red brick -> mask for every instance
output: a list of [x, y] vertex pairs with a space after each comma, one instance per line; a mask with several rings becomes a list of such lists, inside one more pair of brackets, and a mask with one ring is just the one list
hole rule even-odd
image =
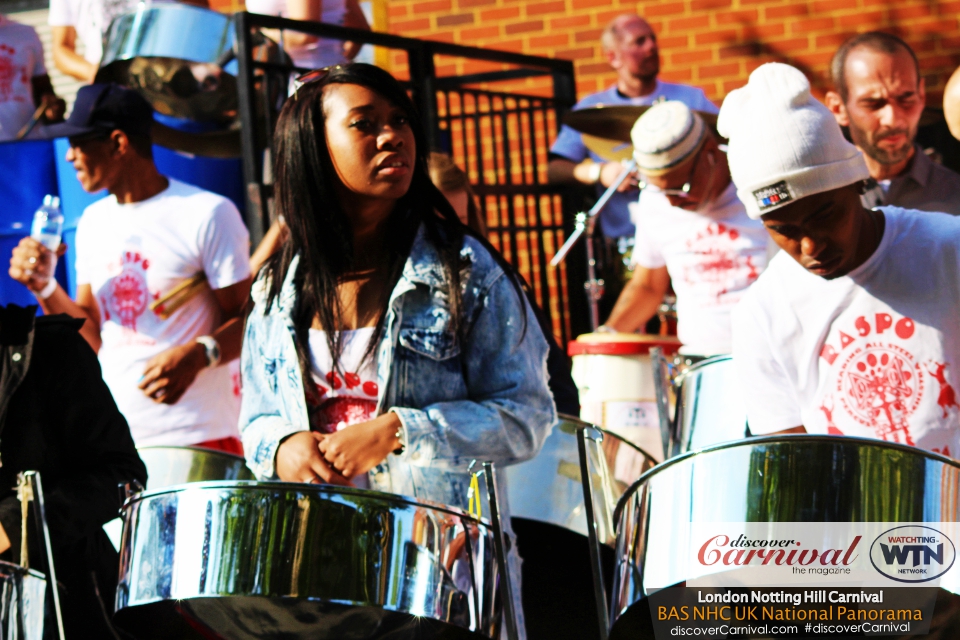
[[490, 48], [505, 51], [509, 51], [519, 53], [524, 53], [524, 43], [522, 39], [515, 39], [517, 40], [497, 41], [489, 45]]
[[669, 20], [668, 25], [669, 32], [680, 32], [709, 27], [710, 25], [710, 20], [708, 15], [700, 15], [696, 16]]
[[752, 42], [743, 44], [724, 46], [719, 49], [719, 58], [722, 60], [737, 57], [756, 57], [762, 53], [762, 45], [758, 42]]
[[[452, 8], [452, 4], [451, 0], [432, 0], [434, 1], [418, 2], [412, 3], [413, 14], [417, 15], [426, 13], [449, 12]], [[392, 4], [387, 5], [392, 8]]]
[[558, 58], [574, 61], [577, 60], [593, 60], [595, 52], [593, 47], [580, 47], [582, 48], [577, 48], [557, 50], [554, 55]]
[[439, 32], [435, 31], [430, 33], [430, 40], [453, 44], [458, 41], [454, 36], [453, 31], [443, 32]]
[[687, 47], [689, 39], [687, 35], [677, 35], [657, 38], [660, 50], [665, 50], [683, 47]]
[[[593, 15], [597, 25], [606, 25], [615, 18], [623, 14], [623, 9], [617, 7], [616, 9], [594, 13]], [[651, 24], [657, 23], [655, 21]]]
[[765, 19], [770, 20], [783, 17], [794, 16], [801, 16], [808, 15], [808, 10], [806, 4], [796, 4], [792, 3], [785, 5], [765, 8]]
[[907, 33], [947, 33], [951, 31], [956, 31], [958, 27], [958, 21], [955, 19], [944, 19], [918, 23], [912, 22], [905, 25]]
[[937, 40], [942, 40], [942, 38], [933, 37], [935, 38], [927, 38], [909, 43], [914, 52], [917, 53], [934, 51], [936, 48]]
[[551, 13], [563, 13], [565, 10], [565, 4], [564, 0], [550, 0], [552, 1], [533, 3], [525, 5], [525, 11], [527, 16], [538, 16]]
[[714, 31], [697, 34], [695, 37], [695, 43], [698, 45], [720, 43], [727, 43], [737, 41], [737, 32], [734, 30], [714, 30]]
[[482, 10], [480, 14], [480, 19], [481, 23], [500, 21], [505, 19], [516, 18], [520, 17], [520, 11], [519, 7], [500, 7], [498, 8]]
[[473, 42], [484, 39], [496, 38], [500, 36], [500, 25], [490, 25], [492, 26], [487, 26], [461, 30], [460, 35], [464, 43]]
[[589, 64], [585, 64], [578, 66], [578, 72], [582, 74], [597, 74], [610, 72], [610, 66], [605, 63], [591, 63]]
[[698, 74], [701, 79], [709, 79], [727, 76], [735, 76], [739, 74], [740, 70], [740, 66], [739, 62], [732, 62], [723, 64], [711, 65], [704, 65], [699, 67]]
[[746, 85], [748, 79], [745, 78], [736, 80], [726, 81], [723, 84], [723, 90], [724, 94], [729, 93], [734, 90], [742, 87]]
[[569, 44], [569, 33], [558, 33], [550, 35], [530, 38], [529, 43], [530, 47], [551, 47], [564, 46]]
[[930, 7], [922, 5], [915, 4], [908, 6], [891, 6], [889, 10], [889, 16], [892, 21], [897, 21], [908, 20], [916, 18], [928, 17], [932, 15]]
[[571, 27], [577, 27], [591, 25], [590, 15], [586, 14], [582, 14], [580, 15], [567, 16], [551, 19], [549, 24], [551, 30], [565, 29]]
[[946, 49], [960, 49], [960, 37], [942, 37], [940, 40], [941, 45]]
[[589, 42], [590, 43], [599, 43], [603, 29], [591, 29], [589, 30], [578, 30], [574, 36], [574, 41], [577, 43]]
[[419, 18], [410, 20], [391, 22], [390, 29], [392, 33], [402, 34], [420, 31], [425, 31], [431, 29], [430, 18]]
[[812, 3], [811, 7], [813, 15], [823, 13], [829, 14], [844, 10], [853, 10], [859, 8], [859, 0], [820, 0]]
[[691, 11], [710, 10], [715, 10], [730, 7], [732, 4], [731, 0], [691, 0]]
[[762, 24], [745, 29], [745, 39], [750, 38], [757, 38], [762, 39], [785, 35], [785, 25], [782, 23], [773, 23], [771, 24]]
[[946, 2], [938, 3], [938, 6], [941, 13], [947, 15], [960, 13], [960, 2], [955, 1], [953, 2]]
[[815, 31], [821, 31], [833, 29], [835, 21], [833, 17], [825, 17], [821, 18], [814, 18], [791, 23], [791, 33], [797, 34], [802, 33], [807, 33]]
[[924, 57], [919, 60], [919, 65], [921, 69], [926, 70], [931, 69], [938, 72], [944, 69], [953, 69], [958, 65], [955, 56], [935, 56], [933, 57]]
[[883, 14], [879, 11], [871, 11], [869, 12], [862, 12], [858, 14], [840, 17], [838, 21], [840, 29], [857, 29], [860, 27], [870, 27], [880, 25], [883, 21]]
[[780, 52], [801, 52], [806, 51], [809, 47], [809, 39], [805, 37], [800, 38], [795, 38], [775, 40], [769, 41], [764, 43], [768, 50]]
[[836, 33], [832, 34], [828, 34], [815, 37], [815, 47], [819, 49], [824, 47], [836, 49], [852, 35], [848, 33]]
[[408, 7], [405, 5], [391, 4], [387, 4], [387, 14], [388, 18], [399, 18], [406, 17], [408, 13]]
[[696, 50], [694, 51], [683, 51], [670, 54], [670, 60], [672, 64], [680, 64], [713, 61], [713, 52], [710, 50]]
[[457, 4], [458, 8], [462, 9], [488, 5], [495, 4], [497, 0], [457, 0]]
[[572, 0], [571, 5], [573, 10], [584, 9], [590, 9], [603, 6], [606, 6], [610, 4], [610, 0]]
[[718, 25], [737, 24], [755, 24], [758, 20], [758, 10], [742, 10], [738, 11], [719, 12], [713, 15]]
[[825, 52], [801, 53], [792, 55], [790, 60], [809, 66], [819, 66], [829, 64], [833, 56], [834, 51], [827, 51]]
[[467, 24], [473, 24], [474, 20], [474, 13], [464, 13], [462, 14], [450, 14], [437, 16], [436, 23], [438, 27], [443, 27]]
[[534, 20], [519, 23], [507, 24], [504, 29], [506, 35], [514, 35], [520, 33], [539, 32], [543, 31], [543, 20]]
[[675, 2], [657, 3], [645, 8], [642, 13], [645, 18], [666, 16], [679, 15], [685, 13], [685, 2]]
[[669, 69], [661, 72], [659, 77], [668, 82], [689, 82], [692, 78], [692, 69]]

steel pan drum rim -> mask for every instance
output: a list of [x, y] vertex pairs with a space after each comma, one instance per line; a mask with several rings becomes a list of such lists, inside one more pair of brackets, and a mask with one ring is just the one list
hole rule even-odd
[[661, 471], [700, 455], [727, 449], [764, 444], [829, 441], [833, 443], [870, 446], [891, 449], [896, 449], [947, 464], [960, 470], [960, 462], [940, 454], [908, 445], [865, 437], [811, 434], [779, 434], [781, 435], [755, 436], [745, 439], [721, 443], [685, 453], [662, 463], [642, 474], [622, 495], [615, 508], [613, 521], [618, 528], [623, 509], [642, 484]]
[[486, 518], [478, 518], [459, 508], [423, 499], [415, 499], [404, 495], [372, 490], [323, 484], [270, 481], [241, 480], [235, 481], [212, 480], [184, 483], [138, 493], [126, 500], [122, 508], [123, 512], [135, 503], [164, 494], [219, 489], [228, 489], [249, 491], [260, 490], [273, 492], [279, 490], [324, 494], [355, 495], [416, 507], [423, 507], [450, 514], [486, 527], [491, 526]]
[[702, 369], [709, 365], [728, 360], [732, 360], [732, 356], [729, 354], [722, 354], [707, 358], [691, 366], [680, 373], [674, 381], [674, 386], [679, 386], [688, 376], [698, 372]]
[[627, 445], [644, 456], [648, 459], [656, 464], [656, 459], [646, 451], [634, 443], [615, 433], [606, 429], [578, 418], [562, 413], [557, 413], [557, 422], [558, 426], [562, 422], [567, 422], [574, 423], [574, 427], [578, 430], [589, 428], [593, 429], [604, 435], [608, 435]]
[[244, 462], [246, 465], [246, 460], [243, 456], [223, 451], [201, 447], [192, 446], [158, 445], [151, 446], [137, 447], [137, 451], [148, 450], [186, 450], [208, 454], [213, 454], [216, 456], [221, 456]]

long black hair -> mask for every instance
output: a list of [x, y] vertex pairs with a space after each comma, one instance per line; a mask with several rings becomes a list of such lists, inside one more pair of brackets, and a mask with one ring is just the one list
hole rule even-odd
[[[465, 234], [478, 238], [508, 275], [514, 271], [488, 242], [462, 225], [451, 205], [431, 181], [427, 168], [428, 148], [422, 122], [406, 91], [388, 72], [368, 64], [357, 63], [335, 67], [322, 79], [301, 87], [282, 108], [275, 131], [275, 191], [277, 212], [284, 216], [290, 232], [282, 248], [263, 266], [269, 283], [266, 309], [277, 300], [294, 256], [299, 256], [299, 265], [294, 276], [297, 298], [293, 313], [296, 347], [305, 381], [309, 379], [310, 364], [309, 329], [315, 316], [325, 329], [334, 371], [338, 369], [343, 346], [341, 323], [343, 312], [336, 289], [355, 264], [351, 226], [334, 189], [338, 179], [325, 140], [325, 121], [322, 102], [323, 87], [333, 84], [355, 84], [371, 89], [405, 113], [416, 140], [416, 161], [410, 187], [397, 203], [386, 223], [385, 244], [388, 282], [383, 292], [374, 333], [363, 358], [369, 357], [382, 337], [389, 298], [399, 280], [419, 227], [423, 224], [427, 238], [438, 252], [448, 288], [452, 331], [462, 339], [461, 249]], [[509, 276], [522, 303], [524, 297], [515, 276]]]

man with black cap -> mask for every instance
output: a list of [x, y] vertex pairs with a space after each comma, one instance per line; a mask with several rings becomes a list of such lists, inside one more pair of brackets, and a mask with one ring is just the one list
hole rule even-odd
[[9, 274], [35, 293], [45, 313], [64, 313], [85, 320], [81, 333], [99, 355], [103, 376], [130, 426], [137, 445], [200, 445], [240, 453], [237, 426], [239, 404], [226, 363], [239, 356], [242, 327], [240, 314], [250, 292], [249, 237], [236, 208], [229, 200], [161, 175], [153, 162], [151, 140], [152, 108], [137, 92], [110, 84], [95, 84], [81, 89], [68, 122], [48, 128], [50, 137], [69, 137], [67, 160], [73, 163], [82, 187], [90, 193], [106, 188], [110, 195], [86, 208], [76, 233], [78, 300], [73, 301], [51, 276], [58, 255], [31, 238], [24, 238], [13, 252]]
[[761, 222], [748, 218], [732, 184], [725, 154], [720, 149], [716, 139], [699, 115], [680, 101], [667, 101], [654, 105], [638, 119], [632, 130], [634, 152], [643, 186], [636, 218], [637, 231], [633, 257], [636, 267], [603, 328], [629, 334], [643, 327], [656, 312], [672, 280], [677, 297], [678, 334], [685, 354], [712, 355], [730, 352], [730, 312], [748, 286], [754, 282], [766, 266], [769, 240]]
[[865, 209], [859, 197], [870, 174], [859, 150], [845, 140], [830, 111], [810, 95], [810, 85], [799, 69], [771, 62], [754, 70], [746, 86], [727, 95], [717, 123], [721, 134], [729, 138], [728, 155], [733, 180], [750, 216], [760, 220], [781, 250], [733, 311], [733, 356], [752, 434], [800, 432], [871, 437], [910, 445], [956, 457], [960, 446], [960, 404], [955, 391], [960, 369], [960, 218], [892, 207]]

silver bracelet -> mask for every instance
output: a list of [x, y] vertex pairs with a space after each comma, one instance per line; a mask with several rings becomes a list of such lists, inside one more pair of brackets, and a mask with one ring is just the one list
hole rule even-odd
[[212, 368], [219, 365], [221, 358], [220, 346], [216, 339], [209, 335], [197, 337], [195, 341], [204, 347], [207, 361], [207, 368]]
[[58, 288], [58, 284], [55, 278], [51, 277], [46, 285], [38, 292], [33, 292], [36, 297], [40, 300], [45, 300], [49, 298], [56, 290]]

